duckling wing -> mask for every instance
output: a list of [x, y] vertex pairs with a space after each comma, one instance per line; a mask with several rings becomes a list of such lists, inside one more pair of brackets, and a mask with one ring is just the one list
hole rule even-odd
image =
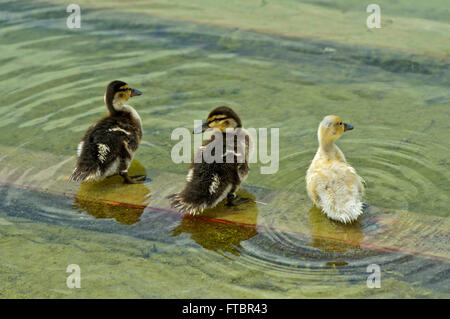
[[[214, 207], [230, 193], [236, 191], [239, 187], [240, 183], [245, 179], [248, 173], [248, 165], [247, 161], [248, 155], [242, 147], [237, 148], [237, 143], [224, 143], [219, 139], [213, 138], [206, 142], [204, 146], [197, 150], [192, 164], [187, 176], [187, 182], [185, 187], [181, 193], [171, 196], [171, 203], [172, 207], [177, 209], [181, 212], [195, 214], [202, 211], [206, 208]], [[237, 137], [233, 137], [232, 141]]]
[[76, 181], [93, 180], [115, 174], [123, 161], [131, 160], [133, 151], [130, 149], [128, 136], [119, 130], [111, 131], [111, 126], [95, 125], [88, 130], [79, 146], [77, 166], [71, 176], [70, 180]]
[[187, 182], [184, 189], [179, 194], [171, 195], [171, 206], [179, 210], [180, 212], [194, 214], [201, 212], [205, 209], [213, 207], [223, 200], [238, 182], [239, 178], [237, 175], [236, 164], [228, 163], [195, 163], [190, 169], [187, 178]]
[[352, 167], [345, 163], [336, 162], [327, 166], [310, 171], [307, 176], [308, 192], [317, 206], [321, 208], [329, 218], [346, 223], [355, 220], [363, 211], [362, 197], [363, 191], [362, 179], [358, 176], [356, 172]]

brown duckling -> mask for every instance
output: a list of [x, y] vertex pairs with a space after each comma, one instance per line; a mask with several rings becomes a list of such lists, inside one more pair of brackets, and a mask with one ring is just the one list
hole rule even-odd
[[140, 176], [132, 179], [128, 174], [128, 169], [141, 140], [142, 136], [142, 124], [139, 116], [135, 109], [125, 103], [133, 96], [137, 96], [143, 94], [138, 90], [131, 88], [127, 83], [115, 80], [109, 83], [106, 89], [104, 100], [110, 114], [103, 118], [91, 126], [86, 132], [78, 147], [77, 155], [78, 155], [77, 165], [70, 178], [73, 181], [91, 181], [100, 179], [117, 174], [123, 177], [125, 183], [133, 184], [145, 181], [146, 176]]
[[[186, 179], [187, 183], [182, 191], [169, 197], [171, 201], [171, 206], [183, 213], [196, 214], [202, 213], [205, 209], [214, 207], [226, 197], [228, 205], [237, 205], [249, 199], [238, 198], [236, 194], [242, 182], [247, 178], [249, 170], [248, 164], [250, 136], [246, 130], [242, 128], [242, 122], [236, 112], [227, 106], [220, 106], [211, 111], [201, 128], [197, 128], [193, 133], [200, 133], [206, 131], [215, 134], [197, 150]], [[205, 154], [214, 149], [214, 159], [223, 159], [219, 161], [206, 159]]]

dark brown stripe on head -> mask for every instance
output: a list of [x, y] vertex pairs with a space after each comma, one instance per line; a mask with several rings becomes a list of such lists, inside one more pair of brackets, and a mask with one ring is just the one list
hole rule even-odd
[[227, 119], [228, 118], [231, 118], [235, 120], [237, 124], [237, 127], [242, 127], [242, 123], [241, 120], [237, 114], [234, 110], [227, 106], [221, 106], [216, 108], [212, 111], [210, 113], [208, 116], [208, 119], [214, 116], [221, 115], [225, 115]]

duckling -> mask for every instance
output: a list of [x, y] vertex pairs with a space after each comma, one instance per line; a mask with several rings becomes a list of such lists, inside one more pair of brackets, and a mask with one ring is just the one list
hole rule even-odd
[[123, 177], [125, 183], [132, 184], [144, 182], [146, 176], [140, 176], [132, 179], [128, 174], [128, 169], [141, 140], [142, 136], [142, 126], [141, 119], [135, 109], [130, 106], [125, 104], [130, 97], [137, 96], [143, 94], [139, 90], [131, 88], [127, 83], [117, 80], [109, 83], [106, 89], [104, 97], [105, 104], [109, 111], [109, 115], [101, 119], [90, 127], [85, 133], [83, 138], [78, 146], [77, 155], [77, 165], [70, 178], [71, 181], [87, 181], [98, 180], [110, 176], [118, 174]]
[[[206, 132], [214, 135], [204, 143], [196, 152], [187, 175], [185, 188], [179, 193], [170, 196], [171, 207], [177, 209], [181, 212], [195, 215], [201, 213], [206, 209], [214, 207], [226, 197], [228, 206], [235, 206], [250, 200], [245, 198], [238, 198], [236, 193], [249, 174], [248, 158], [251, 140], [248, 132], [242, 128], [242, 122], [236, 112], [227, 106], [220, 106], [211, 111], [202, 126], [194, 130], [194, 134]], [[214, 159], [208, 159], [208, 155], [213, 155]]]
[[319, 147], [306, 174], [306, 182], [308, 195], [317, 207], [319, 208], [331, 219], [345, 223], [355, 221], [363, 212], [363, 208], [362, 197], [364, 192], [363, 179], [356, 173], [355, 169], [348, 164], [342, 151], [335, 145], [335, 141], [345, 132], [353, 129], [352, 125], [343, 122], [340, 117], [333, 115], [327, 115], [321, 122], [318, 129], [318, 133]]

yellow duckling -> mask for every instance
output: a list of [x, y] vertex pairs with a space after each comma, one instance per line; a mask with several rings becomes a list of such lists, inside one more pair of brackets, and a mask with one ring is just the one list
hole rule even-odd
[[335, 145], [335, 141], [346, 131], [354, 129], [352, 125], [344, 123], [340, 117], [334, 115], [330, 115], [325, 117], [319, 125], [318, 132], [319, 147], [311, 164], [307, 171], [306, 178], [307, 189], [308, 195], [317, 207], [319, 208], [331, 219], [345, 223], [355, 221], [363, 212], [363, 207], [362, 198], [364, 190], [363, 179], [356, 173], [355, 169], [348, 164], [342, 151]]

